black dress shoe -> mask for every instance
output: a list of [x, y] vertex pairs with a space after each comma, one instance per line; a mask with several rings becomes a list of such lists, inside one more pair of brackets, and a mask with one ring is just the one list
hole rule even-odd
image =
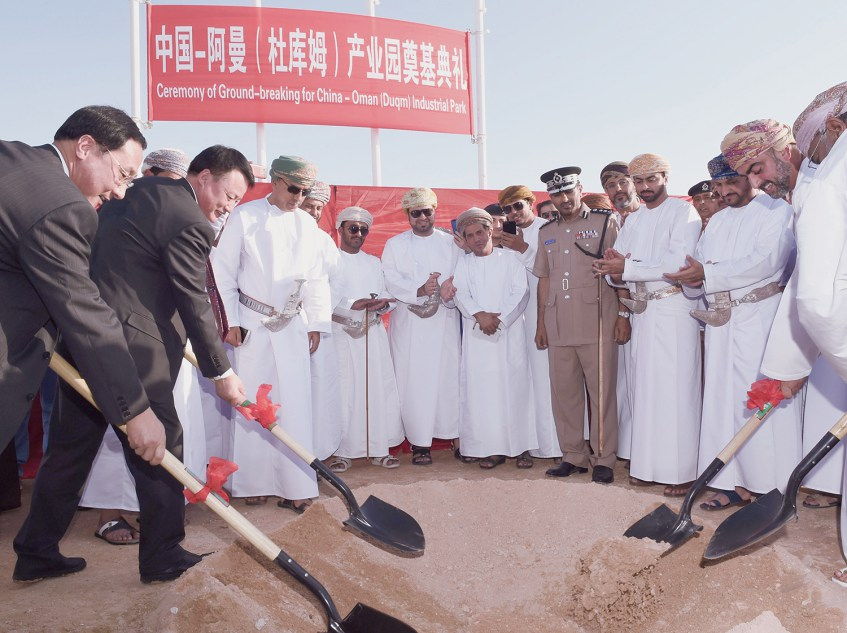
[[592, 471], [592, 481], [598, 483], [605, 484], [609, 484], [613, 482], [614, 478], [613, 470], [609, 467], [600, 465], [595, 465]]
[[148, 584], [155, 582], [164, 582], [174, 580], [182, 575], [186, 571], [201, 561], [204, 556], [209, 554], [199, 555], [185, 551], [180, 561], [176, 564], [161, 571], [149, 572], [142, 572], [140, 575], [141, 583]]
[[58, 577], [78, 572], [82, 570], [86, 567], [86, 562], [84, 558], [78, 557], [62, 557], [61, 560], [53, 560], [49, 562], [41, 562], [33, 563], [32, 561], [24, 562], [19, 558], [15, 566], [13, 574], [13, 580], [23, 582], [29, 582], [49, 578]]
[[563, 460], [558, 466], [546, 470], [546, 475], [557, 477], [566, 477], [576, 473], [585, 473], [589, 470], [584, 467], [579, 467]]

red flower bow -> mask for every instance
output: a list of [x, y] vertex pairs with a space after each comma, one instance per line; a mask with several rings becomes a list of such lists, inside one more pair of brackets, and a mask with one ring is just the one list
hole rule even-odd
[[210, 492], [215, 493], [221, 497], [228, 503], [229, 497], [222, 487], [230, 475], [238, 469], [238, 465], [234, 463], [218, 457], [211, 457], [206, 472], [206, 484], [196, 493], [192, 493], [189, 489], [185, 489], [183, 493], [186, 499], [191, 503], [204, 502]]
[[776, 407], [784, 398], [780, 385], [780, 381], [766, 378], [757, 381], [752, 384], [750, 389], [747, 393], [748, 399], [746, 408], [764, 410], [767, 404], [771, 407]]
[[272, 388], [270, 384], [262, 384], [257, 391], [256, 398], [257, 402], [253, 403], [248, 400], [235, 408], [246, 418], [251, 421], [256, 421], [266, 429], [276, 422], [277, 412], [281, 405], [274, 403], [267, 397]]

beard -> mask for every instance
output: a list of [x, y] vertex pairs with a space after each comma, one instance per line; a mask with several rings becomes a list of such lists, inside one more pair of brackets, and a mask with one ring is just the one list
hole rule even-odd
[[778, 160], [776, 164], [776, 178], [769, 183], [773, 185], [775, 195], [769, 194], [776, 198], [786, 198], [791, 191], [790, 182], [792, 171], [789, 163]]
[[662, 186], [655, 189], [652, 193], [642, 192], [638, 194], [642, 201], [646, 203], [652, 203], [658, 199], [666, 193], [666, 185], [662, 185]]
[[618, 212], [625, 211], [637, 205], [637, 195], [633, 194], [629, 196], [625, 194], [617, 194], [613, 201], [613, 205]]

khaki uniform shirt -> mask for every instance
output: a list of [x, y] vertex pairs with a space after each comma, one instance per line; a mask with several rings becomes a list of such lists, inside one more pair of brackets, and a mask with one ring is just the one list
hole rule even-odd
[[[576, 243], [590, 253], [601, 253], [615, 243], [619, 229], [617, 217], [606, 210], [590, 210], [585, 204], [573, 219], [552, 221], [542, 227], [539, 232], [539, 242], [533, 273], [540, 278], [549, 278], [547, 300], [543, 310], [549, 346], [570, 346], [598, 343], [598, 282], [592, 272], [592, 264], [596, 259], [578, 248]], [[615, 290], [604, 281], [601, 285], [604, 341], [613, 341], [613, 330], [618, 311], [618, 302]]]

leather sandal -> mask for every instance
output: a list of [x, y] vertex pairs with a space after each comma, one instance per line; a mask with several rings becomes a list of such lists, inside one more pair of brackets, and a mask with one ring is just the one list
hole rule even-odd
[[530, 451], [525, 451], [516, 458], [516, 467], [519, 469], [528, 469], [533, 467], [534, 461], [529, 452]]
[[413, 465], [426, 466], [432, 465], [433, 462], [431, 454], [431, 449], [427, 447], [412, 446], [412, 457], [411, 462]]
[[503, 455], [493, 455], [480, 460], [479, 463], [480, 468], [487, 469], [492, 469], [506, 462], [506, 457]]

